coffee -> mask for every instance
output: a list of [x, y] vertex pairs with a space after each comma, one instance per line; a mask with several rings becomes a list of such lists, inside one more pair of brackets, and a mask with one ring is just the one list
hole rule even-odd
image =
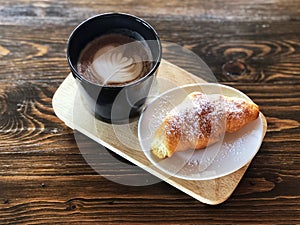
[[86, 46], [81, 52], [77, 65], [78, 72], [87, 80], [93, 83], [108, 86], [121, 86], [135, 81], [148, 74], [152, 67], [152, 58], [150, 49], [147, 44], [147, 42], [143, 40], [141, 36], [135, 33], [130, 35], [135, 37], [134, 38], [127, 35], [123, 32], [114, 32], [107, 34], [105, 34], [93, 40], [89, 43]]
[[67, 59], [73, 76], [77, 81], [80, 95], [88, 109], [101, 121], [112, 123], [127, 123], [129, 118], [136, 118], [141, 112], [148, 96], [160, 64], [162, 53], [162, 49], [160, 40], [156, 32], [152, 26], [142, 19], [132, 15], [121, 13], [104, 13], [89, 18], [78, 25], [72, 32], [68, 40], [67, 51]]

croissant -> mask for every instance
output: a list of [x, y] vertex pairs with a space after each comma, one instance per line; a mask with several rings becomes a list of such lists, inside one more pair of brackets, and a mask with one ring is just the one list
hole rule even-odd
[[225, 132], [236, 132], [249, 122], [258, 118], [259, 112], [259, 107], [254, 103], [240, 98], [223, 96], [218, 94], [206, 95], [200, 92], [192, 92], [180, 104], [170, 111], [156, 131], [155, 131], [151, 145], [151, 152], [159, 158], [171, 157], [175, 151], [184, 151], [190, 149], [202, 149], [212, 144], [217, 142], [221, 139]]

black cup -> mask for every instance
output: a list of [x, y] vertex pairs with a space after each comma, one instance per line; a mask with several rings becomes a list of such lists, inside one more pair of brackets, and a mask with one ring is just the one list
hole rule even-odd
[[[79, 87], [81, 93], [88, 106], [98, 119], [111, 123], [120, 123], [127, 122], [139, 115], [148, 95], [156, 73], [161, 60], [162, 50], [159, 38], [153, 27], [143, 20], [135, 16], [122, 13], [108, 13], [97, 15], [86, 20], [77, 26], [71, 34], [68, 41], [67, 50], [67, 59], [72, 73], [75, 79], [78, 79]], [[94, 83], [88, 80], [79, 73], [77, 69], [77, 65], [81, 52], [88, 43], [104, 34], [111, 33], [109, 32], [115, 30], [129, 30], [130, 34], [128, 34], [130, 37], [135, 39], [135, 37], [130, 35], [132, 33], [138, 33], [147, 43], [152, 55], [152, 66], [149, 72], [136, 81], [126, 84], [114, 86], [102, 85]]]

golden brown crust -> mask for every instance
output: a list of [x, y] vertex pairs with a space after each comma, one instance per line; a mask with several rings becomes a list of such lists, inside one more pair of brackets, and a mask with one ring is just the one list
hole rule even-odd
[[213, 95], [207, 96], [199, 92], [193, 92], [187, 96], [185, 100], [170, 112], [156, 131], [151, 146], [151, 150], [153, 154], [160, 158], [171, 157], [175, 151], [184, 151], [190, 149], [202, 149], [220, 140], [222, 136], [226, 132], [234, 132], [239, 130], [247, 123], [256, 119], [259, 114], [259, 109], [257, 105], [239, 98], [227, 97], [220, 95]]

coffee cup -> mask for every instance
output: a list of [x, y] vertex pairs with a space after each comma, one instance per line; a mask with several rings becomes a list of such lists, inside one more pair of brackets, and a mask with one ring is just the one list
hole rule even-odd
[[68, 39], [67, 50], [67, 60], [73, 76], [78, 84], [81, 96], [88, 108], [94, 115], [97, 118], [105, 122], [114, 123], [122, 123], [130, 121], [139, 115], [145, 103], [159, 66], [161, 59], [162, 52], [161, 43], [156, 31], [151, 25], [142, 19], [130, 14], [120, 13], [106, 13], [94, 16], [84, 21], [75, 28]]

